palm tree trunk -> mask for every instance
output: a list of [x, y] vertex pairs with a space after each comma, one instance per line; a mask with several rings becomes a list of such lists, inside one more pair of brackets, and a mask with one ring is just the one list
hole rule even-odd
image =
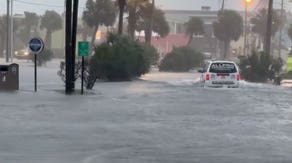
[[147, 44], [151, 44], [152, 30], [148, 28], [148, 29], [145, 30], [145, 41]]
[[263, 37], [262, 41], [261, 39], [263, 46], [263, 50], [267, 49], [266, 48], [266, 42], [265, 44], [266, 37]]
[[137, 20], [136, 19], [136, 6], [134, 7], [135, 6], [129, 8], [129, 12], [128, 27], [128, 31], [130, 38], [134, 39], [135, 35], [136, 25]]
[[92, 36], [90, 45], [90, 49], [93, 50], [96, 37], [96, 33], [98, 29], [98, 26], [95, 26], [94, 29]]
[[31, 36], [32, 37], [38, 37], [39, 34], [38, 33], [37, 27], [35, 27], [33, 28], [33, 32]]
[[193, 35], [191, 33], [189, 36], [188, 45], [190, 45], [193, 39]]
[[229, 47], [230, 41], [224, 41], [224, 58], [222, 59], [226, 59], [228, 57]]
[[52, 33], [48, 28], [47, 30], [45, 40], [47, 49], [51, 49], [51, 43]]
[[149, 23], [148, 22], [148, 26], [146, 23], [146, 28], [144, 32], [145, 32], [145, 41], [147, 44], [151, 44], [152, 32], [152, 30]]
[[0, 56], [3, 57], [4, 56], [3, 52], [4, 50], [4, 46], [5, 44], [3, 40], [6, 40], [4, 39], [3, 39], [0, 37], [1, 38], [0, 43], [0, 53], [1, 55]]
[[82, 34], [82, 41], [86, 41], [87, 39], [87, 35], [84, 31]]
[[126, 4], [125, 0], [118, 0], [119, 4], [119, 19], [118, 34], [121, 35], [122, 35], [123, 31], [123, 16], [124, 14], [125, 2]]
[[151, 44], [152, 33], [153, 27], [154, 14], [155, 10], [155, 0], [152, 0], [152, 13], [150, 18], [150, 22], [149, 25], [147, 25], [145, 32], [145, 41], [147, 44]]
[[257, 48], [260, 49], [261, 47], [261, 46], [262, 40], [261, 42], [262, 38], [261, 40], [261, 35], [258, 35], [258, 44]]

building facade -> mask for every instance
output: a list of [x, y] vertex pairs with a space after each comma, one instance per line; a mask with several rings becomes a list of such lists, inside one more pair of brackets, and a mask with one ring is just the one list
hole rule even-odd
[[210, 7], [206, 6], [202, 6], [201, 10], [164, 10], [166, 19], [168, 21], [170, 29], [170, 34], [184, 34], [186, 33], [186, 29], [185, 25], [189, 20], [189, 19], [193, 17], [197, 17], [201, 19], [204, 23], [205, 34], [201, 36], [193, 36], [192, 43], [191, 41], [190, 46], [197, 50], [202, 52], [204, 53], [208, 53], [212, 55], [212, 57], [218, 57], [220, 53], [219, 48], [220, 44], [215, 37], [213, 31], [213, 24], [217, 19], [217, 17], [218, 11], [213, 11]]

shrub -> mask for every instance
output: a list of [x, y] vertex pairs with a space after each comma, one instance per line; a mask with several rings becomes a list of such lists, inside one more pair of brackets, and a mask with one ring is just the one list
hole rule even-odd
[[109, 34], [108, 41], [100, 45], [101, 46], [96, 47], [94, 56], [91, 59], [89, 65], [89, 79], [95, 80], [96, 78], [104, 80], [115, 81], [127, 81], [140, 76], [148, 72], [150, 67], [150, 62], [145, 55], [146, 55], [146, 51], [142, 44], [129, 38], [125, 36], [120, 36], [113, 34]]
[[288, 71], [290, 72], [285, 73], [280, 76], [281, 79], [292, 79], [292, 71]]
[[188, 71], [194, 67], [199, 66], [203, 63], [204, 58], [203, 54], [196, 51], [189, 47], [182, 47], [178, 48], [174, 48], [173, 51], [166, 55], [166, 57], [162, 60], [160, 65], [159, 66], [159, 70], [162, 71], [170, 71], [181, 72]]
[[150, 62], [150, 65], [157, 65], [158, 59], [159, 59], [159, 55], [156, 49], [157, 48], [155, 48], [152, 46], [148, 44], [142, 44], [143, 46], [144, 52], [143, 54], [144, 56], [147, 60], [148, 61]]
[[[48, 49], [44, 49], [41, 53], [37, 55], [37, 65], [40, 66], [44, 65], [44, 64], [52, 59], [53, 55], [53, 54], [52, 50]], [[31, 60], [34, 61], [34, 54], [31, 54]]]
[[255, 82], [265, 82], [269, 79], [275, 79], [275, 75], [278, 74], [281, 69], [282, 65], [282, 61], [280, 58], [276, 59], [275, 59], [270, 55], [267, 54], [263, 52], [258, 52], [254, 51], [251, 56], [245, 57], [240, 58], [240, 62], [239, 66], [241, 70], [241, 74], [244, 79], [248, 81]]

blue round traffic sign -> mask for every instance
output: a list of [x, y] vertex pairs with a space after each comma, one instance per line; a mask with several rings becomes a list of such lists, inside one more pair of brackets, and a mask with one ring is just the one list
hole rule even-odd
[[29, 42], [29, 48], [32, 53], [37, 54], [41, 53], [43, 51], [44, 47], [44, 43], [42, 39], [38, 38], [32, 38]]

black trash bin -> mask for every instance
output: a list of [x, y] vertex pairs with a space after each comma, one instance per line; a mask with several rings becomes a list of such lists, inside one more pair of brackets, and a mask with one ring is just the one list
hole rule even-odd
[[19, 65], [17, 64], [12, 64], [10, 65], [0, 65], [0, 91], [14, 91], [19, 90]]

